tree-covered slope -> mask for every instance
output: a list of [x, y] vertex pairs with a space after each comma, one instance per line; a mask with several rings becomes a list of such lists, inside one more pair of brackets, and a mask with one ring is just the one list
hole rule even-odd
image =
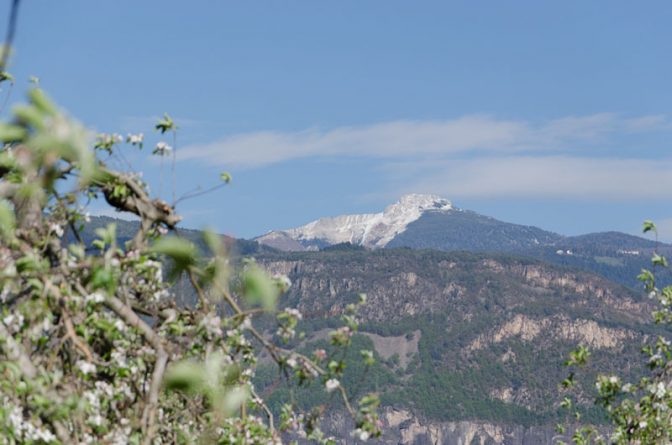
[[[560, 235], [534, 227], [507, 223], [469, 211], [454, 210], [447, 212], [426, 212], [417, 220], [409, 224], [405, 231], [396, 236], [386, 247], [408, 247], [418, 249], [435, 249], [448, 251], [501, 252], [536, 258], [556, 264], [572, 266], [600, 274], [614, 281], [632, 288], [639, 288], [636, 278], [642, 268], [649, 268], [652, 253], [656, 250], [667, 254], [672, 253], [672, 246], [620, 232], [607, 232], [568, 237]], [[672, 276], [667, 272], [661, 272], [662, 280]]]
[[[649, 303], [638, 294], [598, 276], [575, 269], [549, 265], [537, 260], [517, 258], [505, 255], [402, 249], [367, 251], [336, 249], [320, 252], [259, 254], [257, 261], [273, 272], [287, 274], [294, 283], [283, 302], [303, 310], [306, 348], [323, 347], [321, 334], [360, 292], [368, 294], [368, 303], [362, 313], [364, 335], [372, 341], [382, 364], [362, 388], [379, 390], [387, 404], [436, 421], [476, 420], [527, 425], [548, 423], [557, 420], [559, 395], [557, 385], [563, 378], [563, 363], [569, 351], [581, 342], [591, 348], [595, 359], [583, 382], [586, 396], [593, 390], [592, 379], [598, 370], [616, 366], [627, 372], [637, 373], [642, 341], [653, 333], [649, 319]], [[588, 404], [584, 408], [591, 418], [599, 421], [601, 415]], [[320, 395], [309, 391], [303, 396], [309, 399]]]
[[406, 230], [398, 235], [387, 244], [387, 248], [405, 247], [446, 250], [489, 251], [494, 252], [523, 252], [536, 247], [553, 245], [564, 238], [560, 235], [534, 227], [507, 223], [467, 210], [453, 210], [446, 212], [426, 212], [418, 219], [407, 226]]

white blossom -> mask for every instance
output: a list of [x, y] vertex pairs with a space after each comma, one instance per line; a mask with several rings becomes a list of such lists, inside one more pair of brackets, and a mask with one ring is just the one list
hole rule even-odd
[[63, 236], [64, 232], [63, 228], [58, 224], [54, 223], [50, 223], [49, 228], [50, 232], [54, 233], [59, 239]]
[[131, 134], [129, 133], [127, 136], [126, 141], [131, 144], [134, 145], [139, 145], [143, 143], [144, 137], [143, 133]]
[[332, 392], [338, 388], [340, 387], [340, 382], [336, 379], [330, 379], [326, 381], [325, 385], [327, 392]]
[[172, 147], [166, 143], [162, 141], [157, 143], [153, 152], [155, 154], [157, 154], [161, 156], [164, 156], [168, 155], [172, 151]]
[[83, 360], [79, 360], [76, 364], [76, 365], [83, 374], [87, 375], [96, 372], [96, 367], [94, 364], [87, 362]]
[[655, 392], [656, 397], [661, 398], [663, 398], [664, 397], [666, 393], [666, 389], [664, 383], [660, 382], [659, 382], [656, 387]]
[[127, 360], [126, 353], [123, 349], [116, 349], [111, 352], [110, 356], [115, 365], [120, 367], [121, 368], [127, 368], [128, 366]]
[[102, 416], [98, 413], [95, 413], [97, 414], [91, 416], [87, 419], [90, 424], [97, 426], [101, 426], [103, 422], [103, 420]]
[[288, 308], [284, 310], [286, 313], [295, 318], [298, 320], [302, 320], [302, 316], [301, 312], [297, 309], [293, 308]]
[[200, 324], [205, 330], [209, 336], [216, 337], [222, 336], [223, 332], [221, 328], [221, 318], [213, 313], [208, 313], [202, 320]]
[[353, 435], [360, 439], [359, 440], [363, 441], [367, 441], [370, 437], [370, 433], [367, 431], [360, 428], [357, 428], [354, 432], [353, 430]]
[[102, 393], [106, 396], [111, 398], [114, 394], [114, 389], [111, 385], [106, 382], [102, 381], [97, 381], [95, 384], [96, 390], [97, 390]]
[[102, 294], [98, 292], [93, 292], [95, 293], [90, 294], [85, 297], [85, 301], [87, 302], [100, 303], [104, 301], [106, 297]]
[[2, 319], [3, 322], [9, 329], [11, 333], [15, 333], [21, 330], [23, 326], [25, 320], [22, 314], [18, 312], [14, 313], [11, 313]]

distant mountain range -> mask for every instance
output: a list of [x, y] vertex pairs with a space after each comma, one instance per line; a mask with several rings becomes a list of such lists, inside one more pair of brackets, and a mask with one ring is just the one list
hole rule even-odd
[[447, 199], [434, 195], [411, 194], [403, 196], [398, 202], [388, 206], [382, 213], [329, 217], [319, 219], [300, 227], [270, 232], [254, 239], [261, 244], [285, 251], [304, 251], [317, 250], [343, 243], [370, 248], [396, 248], [431, 249], [448, 251], [495, 252], [508, 253], [541, 259], [557, 264], [574, 266], [599, 273], [622, 284], [636, 286], [636, 276], [642, 268], [649, 267], [651, 254], [656, 249], [668, 254], [672, 252], [672, 246], [620, 232], [593, 233], [579, 236], [565, 236], [535, 227], [508, 223], [467, 210], [456, 208]]
[[[590, 365], [578, 376], [584, 420], [600, 423], [605, 414], [591, 403], [596, 373], [617, 369], [624, 378], [634, 378], [642, 373], [641, 346], [662, 331], [650, 322], [651, 305], [634, 278], [642, 267], [647, 267], [654, 248], [669, 254], [670, 246], [627, 234], [610, 232], [567, 237], [534, 227], [511, 224], [454, 207], [449, 201], [432, 195], [408, 195], [379, 214], [325, 218], [295, 229], [273, 232], [251, 241], [222, 237], [233, 252], [252, 257], [269, 272], [288, 275], [293, 284], [280, 303], [300, 309], [304, 316], [298, 329], [306, 334], [290, 346], [308, 353], [317, 348], [329, 348], [327, 332], [339, 324], [338, 318], [361, 291], [369, 298], [360, 315], [362, 324], [345, 359], [349, 372], [343, 383], [357, 396], [372, 390], [381, 393], [384, 436], [376, 443], [405, 445], [470, 443], [523, 445], [556, 443], [555, 423], [563, 419], [558, 384], [567, 372], [561, 364], [577, 343], [587, 345], [592, 352]], [[296, 393], [297, 404], [335, 404], [336, 418], [325, 419], [325, 428], [349, 444], [349, 429], [338, 415], [339, 407], [318, 382]], [[260, 360], [254, 385], [276, 410], [288, 396], [287, 388], [278, 383], [277, 370]], [[138, 223], [97, 216], [86, 227], [82, 236], [87, 244], [94, 238], [94, 229], [115, 222], [120, 243], [131, 238]], [[179, 304], [195, 304], [196, 297], [180, 279], [171, 290]], [[366, 371], [356, 358], [362, 348], [374, 351], [377, 363]], [[271, 338], [275, 330], [275, 319], [255, 319], [258, 328]], [[177, 234], [203, 247], [200, 231], [180, 229]], [[669, 283], [669, 274], [660, 281]]]

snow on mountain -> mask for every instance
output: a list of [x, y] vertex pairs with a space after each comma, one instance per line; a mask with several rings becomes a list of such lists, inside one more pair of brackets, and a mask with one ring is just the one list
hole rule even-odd
[[[347, 215], [332, 217], [322, 218], [297, 228], [271, 232], [256, 239], [261, 243], [281, 248], [280, 243], [289, 247], [288, 241], [293, 240], [305, 245], [311, 245], [310, 241], [317, 241], [328, 244], [335, 244], [347, 242], [372, 248], [382, 248], [397, 235], [403, 232], [410, 223], [418, 219], [425, 211], [448, 211], [453, 209], [451, 202], [436, 195], [409, 194], [401, 197], [399, 201], [387, 207], [383, 212], [371, 214]], [[282, 250], [299, 250], [291, 248]]]

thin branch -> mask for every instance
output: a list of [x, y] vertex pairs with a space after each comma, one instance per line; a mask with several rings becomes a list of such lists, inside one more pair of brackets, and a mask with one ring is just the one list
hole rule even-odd
[[13, 0], [12, 2], [9, 19], [7, 31], [3, 50], [0, 56], [0, 73], [5, 71], [9, 55], [9, 52], [13, 42], [15, 34], [19, 8], [20, 0]]
[[356, 414], [349, 402], [349, 400], [346, 392], [343, 386], [339, 384], [338, 388], [342, 397], [342, 398], [347, 410], [353, 418], [354, 418]]
[[2, 106], [0, 106], [0, 114], [3, 113], [6, 108], [8, 103], [11, 96], [12, 91], [14, 87], [14, 82], [12, 81], [7, 91], [7, 93], [4, 100], [2, 104]]
[[226, 186], [226, 183], [221, 183], [204, 190], [202, 190], [199, 188], [191, 192], [189, 192], [179, 198], [175, 202], [174, 200], [173, 206], [177, 205], [178, 203], [188, 199], [190, 199], [210, 193], [215, 191]]
[[189, 268], [187, 274], [192, 285], [196, 291], [202, 308], [206, 310], [209, 306], [208, 300], [203, 290], [197, 282], [196, 277], [192, 268]]
[[86, 343], [79, 338], [76, 333], [71, 319], [67, 312], [65, 309], [62, 313], [65, 326], [66, 330], [66, 335], [73, 343], [86, 357], [89, 362], [94, 362], [94, 358]]
[[176, 201], [176, 162], [177, 140], [177, 133], [174, 127], [172, 131], [173, 133], [173, 139], [172, 162], [171, 170], [172, 194], [172, 200], [174, 204]]
[[273, 434], [275, 432], [274, 421], [274, 417], [271, 411], [254, 389], [255, 388], [251, 388], [251, 395], [255, 398], [255, 402], [259, 405], [265, 413], [268, 419], [269, 423], [269, 428]]

